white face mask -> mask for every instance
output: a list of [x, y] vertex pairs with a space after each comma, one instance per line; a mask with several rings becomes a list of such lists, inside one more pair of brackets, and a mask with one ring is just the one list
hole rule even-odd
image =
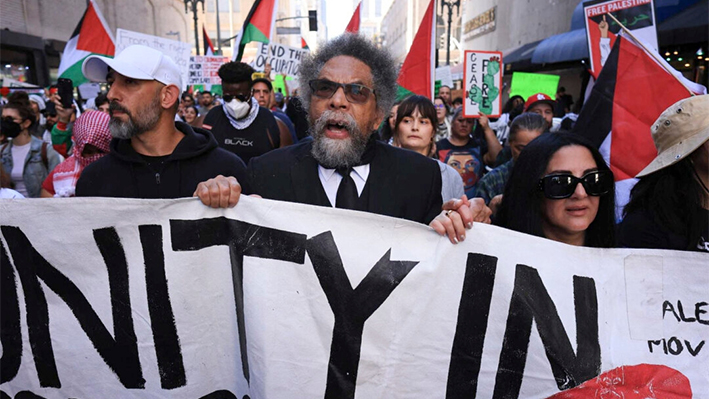
[[241, 119], [245, 117], [249, 113], [250, 107], [250, 102], [241, 102], [236, 99], [232, 99], [232, 101], [226, 104], [226, 108], [230, 115], [236, 119]]

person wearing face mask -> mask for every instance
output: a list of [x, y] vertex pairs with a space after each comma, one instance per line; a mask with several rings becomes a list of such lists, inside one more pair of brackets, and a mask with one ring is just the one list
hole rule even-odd
[[49, 175], [42, 184], [41, 197], [74, 197], [77, 182], [85, 167], [101, 158], [110, 152], [109, 144], [111, 140], [111, 135], [108, 128], [110, 117], [108, 113], [98, 111], [84, 112], [75, 122], [73, 132], [75, 144], [73, 148], [73, 154], [57, 166]]
[[39, 197], [42, 183], [48, 174], [62, 161], [62, 157], [49, 145], [38, 138], [30, 135], [29, 130], [35, 121], [35, 115], [26, 92], [16, 92], [11, 95], [7, 104], [2, 108], [1, 135], [10, 140], [1, 147], [2, 165], [6, 173], [10, 175], [16, 190], [26, 197], [34, 198]]
[[202, 127], [211, 131], [220, 147], [237, 155], [247, 164], [251, 158], [257, 157], [281, 146], [282, 142], [278, 125], [274, 116], [268, 109], [260, 106], [256, 98], [252, 97], [252, 76], [254, 69], [247, 64], [239, 62], [230, 62], [221, 66], [218, 73], [222, 81], [223, 97], [223, 102], [222, 106], [215, 107], [205, 116]]

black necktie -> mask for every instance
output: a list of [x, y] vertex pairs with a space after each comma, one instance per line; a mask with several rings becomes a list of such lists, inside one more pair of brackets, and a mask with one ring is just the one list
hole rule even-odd
[[357, 209], [358, 194], [356, 185], [350, 174], [353, 168], [349, 167], [336, 168], [337, 173], [342, 176], [342, 180], [339, 185], [336, 196], [336, 207], [343, 209], [350, 209], [354, 210]]

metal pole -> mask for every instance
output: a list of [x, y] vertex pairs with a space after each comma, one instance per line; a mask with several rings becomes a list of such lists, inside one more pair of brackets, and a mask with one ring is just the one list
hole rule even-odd
[[219, 55], [222, 55], [221, 44], [221, 34], [220, 25], [219, 4], [219, 0], [215, 0], [216, 4], [216, 8], [217, 28], [217, 41], [218, 47], [217, 52], [218, 50]]
[[200, 49], [198, 35], [198, 27], [197, 6], [197, 2], [193, 0], [192, 5], [192, 9], [194, 22], [195, 40], [196, 51], [196, 55], [200, 55]]
[[449, 1], [443, 1], [443, 6], [448, 6], [448, 17], [447, 38], [446, 61], [446, 65], [450, 65], [450, 41], [451, 35], [452, 15], [453, 11], [452, 8], [455, 7], [459, 10], [460, 0], [457, 0], [454, 2], [451, 0]]

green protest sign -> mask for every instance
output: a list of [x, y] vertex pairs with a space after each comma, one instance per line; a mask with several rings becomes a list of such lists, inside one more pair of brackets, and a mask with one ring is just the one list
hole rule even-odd
[[555, 75], [541, 74], [534, 73], [514, 72], [512, 78], [511, 88], [509, 96], [519, 95], [526, 99], [530, 96], [537, 93], [545, 93], [554, 99], [556, 92], [560, 77]]

